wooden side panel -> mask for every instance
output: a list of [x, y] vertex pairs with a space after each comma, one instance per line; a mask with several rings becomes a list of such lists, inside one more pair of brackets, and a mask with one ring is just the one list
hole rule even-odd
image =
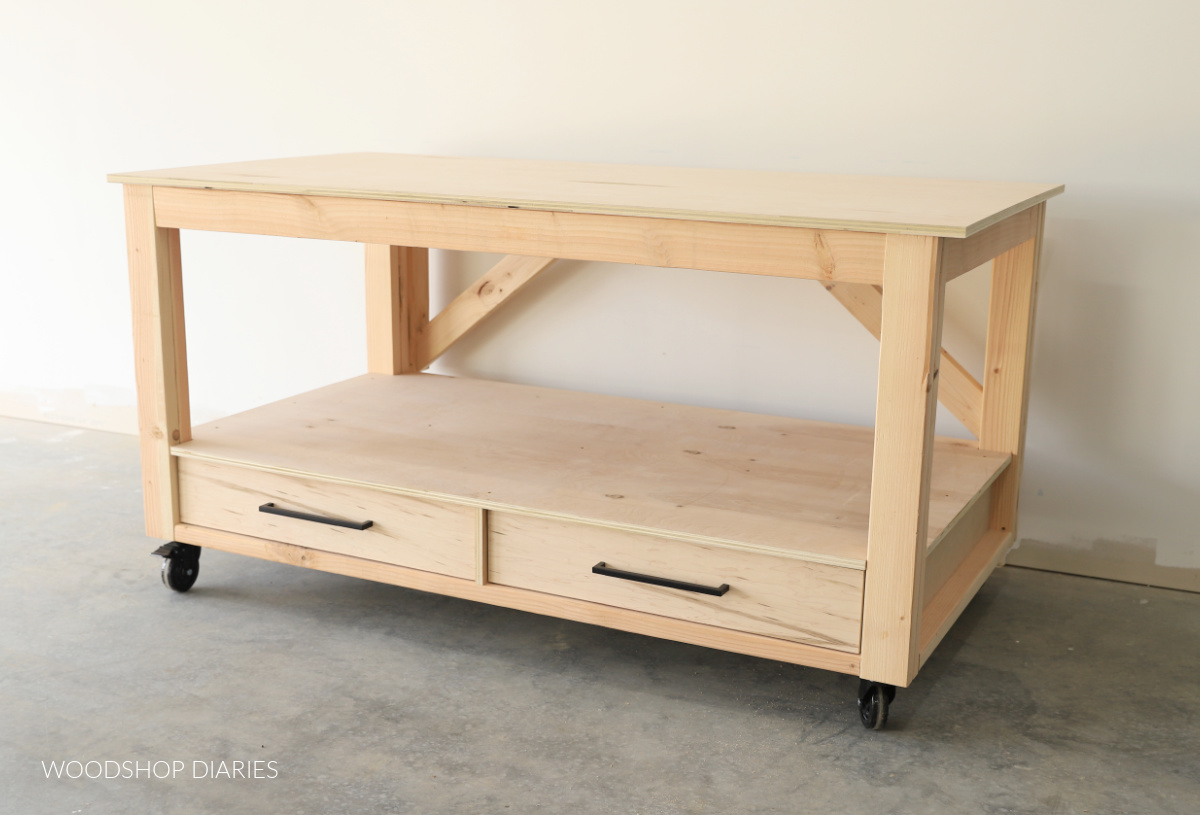
[[859, 674], [859, 659], [857, 655], [795, 642], [530, 591], [491, 584], [481, 586], [472, 580], [455, 578], [349, 556], [189, 525], [178, 525], [174, 536], [179, 541], [249, 556], [461, 598], [616, 629], [633, 633], [855, 675]]
[[346, 198], [155, 187], [155, 198], [161, 225], [181, 228], [548, 257], [881, 284], [884, 235], [875, 233], [612, 215], [603, 215]]
[[944, 242], [943, 255], [944, 274], [947, 281], [972, 270], [1003, 253], [1035, 237], [1039, 231], [1044, 204], [1038, 204], [1009, 217], [967, 238], [957, 239], [948, 239]]
[[959, 516], [934, 547], [928, 549], [923, 584], [924, 606], [938, 592], [988, 530], [991, 502], [991, 486], [963, 514]]
[[[941, 367], [938, 397], [942, 404], [975, 436], [979, 436], [982, 405], [982, 386], [953, 356], [943, 349], [941, 353]], [[879, 340], [881, 334], [883, 294], [879, 287], [860, 284], [842, 283], [825, 283], [825, 288], [865, 327]]]
[[864, 603], [861, 676], [899, 686], [907, 686], [918, 669], [922, 581], [924, 577], [935, 413], [936, 409], [944, 285], [940, 270], [940, 247], [938, 238], [889, 235], [885, 261], [879, 381], [868, 536], [868, 552]]
[[170, 451], [172, 445], [191, 439], [183, 309], [179, 230], [157, 227], [151, 187], [128, 186], [124, 188], [128, 260], [129, 264], [142, 469], [142, 477], [147, 535], [170, 540], [178, 518], [176, 465]]
[[552, 264], [556, 259], [508, 255], [457, 297], [431, 321], [428, 327], [428, 339], [422, 360], [424, 368], [442, 354], [452, 345], [476, 327], [534, 277]]
[[[493, 512], [489, 544], [489, 582], [558, 595], [857, 653], [860, 627], [863, 572], [856, 570], [615, 530], [505, 513]], [[715, 596], [594, 574], [591, 568], [601, 561], [616, 569], [712, 587], [729, 585], [725, 595]]]
[[1038, 270], [1045, 204], [1036, 206], [1037, 235], [996, 258], [993, 264], [987, 338], [982, 422], [979, 439], [981, 448], [1013, 454], [1012, 462], [995, 486], [992, 514], [992, 527], [1004, 531], [1015, 531], [1029, 395], [1029, 372], [1037, 292]]
[[1013, 541], [1013, 533], [990, 528], [959, 564], [940, 589], [923, 608], [920, 639], [920, 663], [923, 665], [992, 572], [1003, 560]]

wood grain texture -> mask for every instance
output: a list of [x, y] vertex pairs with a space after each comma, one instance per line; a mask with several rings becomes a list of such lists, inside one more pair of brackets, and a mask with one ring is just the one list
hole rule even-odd
[[996, 567], [1001, 564], [1014, 539], [1013, 533], [990, 528], [983, 536], [941, 588], [926, 605], [923, 611], [920, 638], [920, 664], [925, 662]]
[[422, 358], [428, 327], [428, 249], [376, 244], [367, 244], [365, 248], [368, 370], [374, 373], [394, 374], [415, 373], [423, 367]]
[[992, 259], [1034, 237], [1038, 232], [1043, 206], [1033, 206], [1009, 217], [968, 238], [962, 239], [949, 239], [943, 242], [943, 261], [944, 275], [947, 281], [972, 270]]
[[476, 571], [475, 576], [476, 582], [480, 585], [484, 585], [488, 582], [489, 560], [489, 549], [488, 545], [490, 514], [488, 510], [483, 508], [475, 508], [475, 536], [476, 550], [475, 565]]
[[[306, 477], [299, 477], [192, 459], [179, 460], [180, 523], [213, 528], [469, 579], [476, 575], [476, 509]], [[356, 522], [372, 521], [370, 528], [358, 530], [260, 512], [259, 506], [272, 502], [279, 508]]]
[[[195, 428], [193, 441], [176, 448], [176, 454], [332, 479], [501, 510], [508, 509], [710, 543], [761, 550], [858, 569], [865, 561], [874, 433], [871, 429], [478, 380], [422, 374], [402, 377], [366, 375]], [[939, 440], [935, 447], [930, 540], [1004, 467], [1009, 456], [981, 451], [965, 440]]]
[[179, 228], [549, 257], [865, 283], [881, 283], [884, 236], [879, 234], [608, 215], [597, 215], [406, 202], [157, 187], [154, 193], [160, 225]]
[[456, 342], [479, 325], [500, 306], [538, 274], [550, 266], [556, 259], [508, 255], [458, 296], [431, 320], [428, 327], [426, 344], [421, 356], [421, 367], [426, 367]]
[[[861, 571], [614, 530], [498, 512], [492, 514], [489, 544], [489, 582], [553, 594], [856, 653], [860, 635], [863, 575]], [[720, 597], [592, 574], [591, 568], [601, 561], [616, 569], [715, 587], [728, 583], [730, 589]]]
[[399, 247], [375, 244], [365, 244], [365, 287], [368, 372], [395, 375], [403, 372], [402, 354], [405, 337], [401, 327], [401, 289], [399, 255]]
[[748, 223], [811, 228], [966, 237], [1063, 191], [1062, 185], [811, 174], [779, 172], [364, 153], [268, 160], [110, 175], [111, 181], [181, 187], [405, 201], [563, 212], [680, 219], [725, 223]]
[[[979, 436], [982, 405], [983, 386], [948, 352], [943, 349], [941, 353], [941, 366], [938, 399], [974, 436]], [[825, 288], [865, 327], [879, 340], [881, 334], [883, 294], [880, 287], [862, 284], [836, 283], [824, 283]]]
[[1035, 237], [997, 257], [993, 263], [985, 359], [984, 395], [980, 439], [981, 447], [1011, 453], [1015, 462], [998, 481], [994, 492], [992, 526], [997, 529], [1015, 532], [1029, 396], [1029, 374], [1037, 294], [1038, 270], [1045, 207], [1039, 206], [1036, 213], [1038, 228]]
[[147, 536], [169, 540], [178, 518], [176, 465], [171, 453], [172, 445], [189, 440], [191, 431], [183, 308], [179, 230], [157, 227], [150, 187], [127, 186], [124, 191], [127, 245], [130, 282], [144, 505]]
[[922, 585], [924, 607], [938, 593], [966, 557], [989, 529], [991, 502], [989, 489], [963, 513], [943, 534], [937, 545], [928, 550], [925, 567], [925, 574]]
[[178, 525], [175, 530], [175, 539], [186, 543], [369, 580], [617, 629], [628, 632], [855, 675], [859, 674], [859, 659], [857, 655], [799, 643], [530, 591], [491, 584], [480, 586], [475, 582], [329, 552], [187, 525]]
[[879, 376], [862, 637], [862, 677], [906, 687], [919, 669], [919, 641], [922, 587], [926, 556], [944, 288], [940, 270], [939, 239], [907, 236], [889, 236], [886, 254]]

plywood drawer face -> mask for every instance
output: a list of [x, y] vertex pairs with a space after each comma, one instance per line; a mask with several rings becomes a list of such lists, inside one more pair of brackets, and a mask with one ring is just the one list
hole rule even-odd
[[[675, 618], [851, 652], [859, 651], [864, 572], [767, 554], [711, 546], [567, 522], [494, 512], [489, 513], [488, 582], [585, 600]], [[715, 596], [595, 574], [591, 569], [600, 563], [619, 570], [713, 587], [729, 584], [726, 594]]]
[[[179, 462], [180, 522], [459, 577], [475, 578], [475, 509], [353, 486], [180, 457]], [[370, 528], [359, 530], [260, 512], [259, 507], [270, 502], [282, 509], [355, 522], [372, 521]]]

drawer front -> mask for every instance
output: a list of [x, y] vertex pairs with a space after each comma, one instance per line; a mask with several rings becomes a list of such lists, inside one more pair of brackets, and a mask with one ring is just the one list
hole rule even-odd
[[[181, 522], [473, 580], [475, 573], [475, 512], [472, 508], [398, 495], [365, 488], [180, 457], [178, 461]], [[261, 512], [259, 507], [270, 502], [280, 509], [354, 522], [372, 521], [372, 526], [362, 530]]]
[[[863, 572], [766, 554], [724, 548], [566, 522], [494, 512], [489, 514], [488, 577], [490, 582], [856, 653], [860, 642]], [[718, 596], [592, 573], [593, 567], [601, 563], [612, 569], [715, 588], [728, 583], [728, 591]]]

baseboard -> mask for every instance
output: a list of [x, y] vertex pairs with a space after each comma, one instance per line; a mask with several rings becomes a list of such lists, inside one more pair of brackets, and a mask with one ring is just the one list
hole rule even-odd
[[1200, 593], [1200, 569], [1164, 566], [1154, 563], [1154, 547], [1139, 544], [1099, 540], [1086, 547], [1067, 546], [1026, 539], [1008, 554], [1006, 561], [1008, 565]]
[[32, 389], [0, 392], [0, 416], [98, 430], [137, 435], [137, 418], [134, 392], [108, 388], [89, 388], [85, 389]]

